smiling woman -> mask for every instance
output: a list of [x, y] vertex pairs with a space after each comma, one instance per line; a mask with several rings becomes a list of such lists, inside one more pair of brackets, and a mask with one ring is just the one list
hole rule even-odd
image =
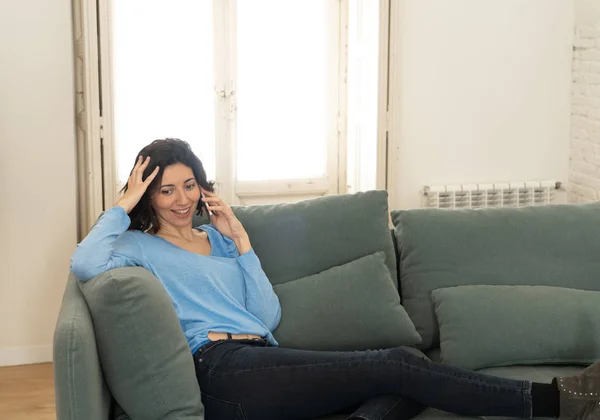
[[198, 206], [201, 194], [193, 173], [191, 169], [183, 164], [179, 163], [167, 167], [163, 173], [162, 182], [158, 190], [152, 196], [152, 205], [157, 214], [158, 220], [168, 221], [169, 224], [178, 225], [182, 223], [186, 224]]
[[[193, 214], [202, 215], [205, 209], [200, 200], [202, 189], [210, 192], [214, 192], [214, 183], [207, 180], [206, 172], [202, 163], [192, 150], [188, 143], [178, 139], [155, 140], [139, 152], [135, 167], [131, 170], [128, 182], [122, 190], [124, 194], [131, 188], [134, 182], [144, 179], [147, 186], [138, 198], [137, 204], [132, 205], [130, 214], [131, 224], [128, 230], [136, 230], [149, 231], [154, 234], [158, 233], [164, 225], [172, 227], [184, 227], [190, 224]], [[142, 177], [138, 180], [133, 177]]]

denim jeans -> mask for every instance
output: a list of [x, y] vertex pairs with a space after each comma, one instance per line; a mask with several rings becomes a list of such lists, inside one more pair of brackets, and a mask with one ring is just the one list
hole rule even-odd
[[220, 340], [207, 343], [194, 354], [196, 374], [201, 390], [207, 420], [279, 420], [312, 419], [335, 413], [356, 411], [347, 419], [388, 420], [409, 419], [425, 407], [431, 407], [458, 414], [476, 416], [499, 416], [532, 418], [531, 382], [505, 379], [438, 364], [399, 348], [350, 352], [305, 351], [273, 347], [263, 340]]

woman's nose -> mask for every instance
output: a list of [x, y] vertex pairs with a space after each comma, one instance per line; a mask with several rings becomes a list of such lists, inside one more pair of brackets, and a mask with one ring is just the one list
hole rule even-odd
[[188, 199], [186, 194], [182, 191], [177, 191], [176, 198], [176, 203], [179, 204], [184, 204], [188, 202]]
[[178, 205], [187, 204], [193, 201], [193, 192], [182, 190], [178, 190], [176, 196], [176, 202]]

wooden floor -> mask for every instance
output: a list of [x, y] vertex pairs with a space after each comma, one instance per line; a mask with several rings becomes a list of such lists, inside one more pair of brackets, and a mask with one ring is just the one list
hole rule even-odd
[[56, 420], [52, 363], [11, 367], [0, 367], [0, 419], [21, 420], [29, 419], [44, 420]]

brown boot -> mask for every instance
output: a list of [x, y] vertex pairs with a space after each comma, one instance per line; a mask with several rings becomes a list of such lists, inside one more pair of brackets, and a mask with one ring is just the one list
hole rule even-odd
[[600, 360], [574, 376], [564, 377], [560, 377], [554, 378], [558, 387], [560, 399], [560, 419], [583, 420], [600, 420]]

